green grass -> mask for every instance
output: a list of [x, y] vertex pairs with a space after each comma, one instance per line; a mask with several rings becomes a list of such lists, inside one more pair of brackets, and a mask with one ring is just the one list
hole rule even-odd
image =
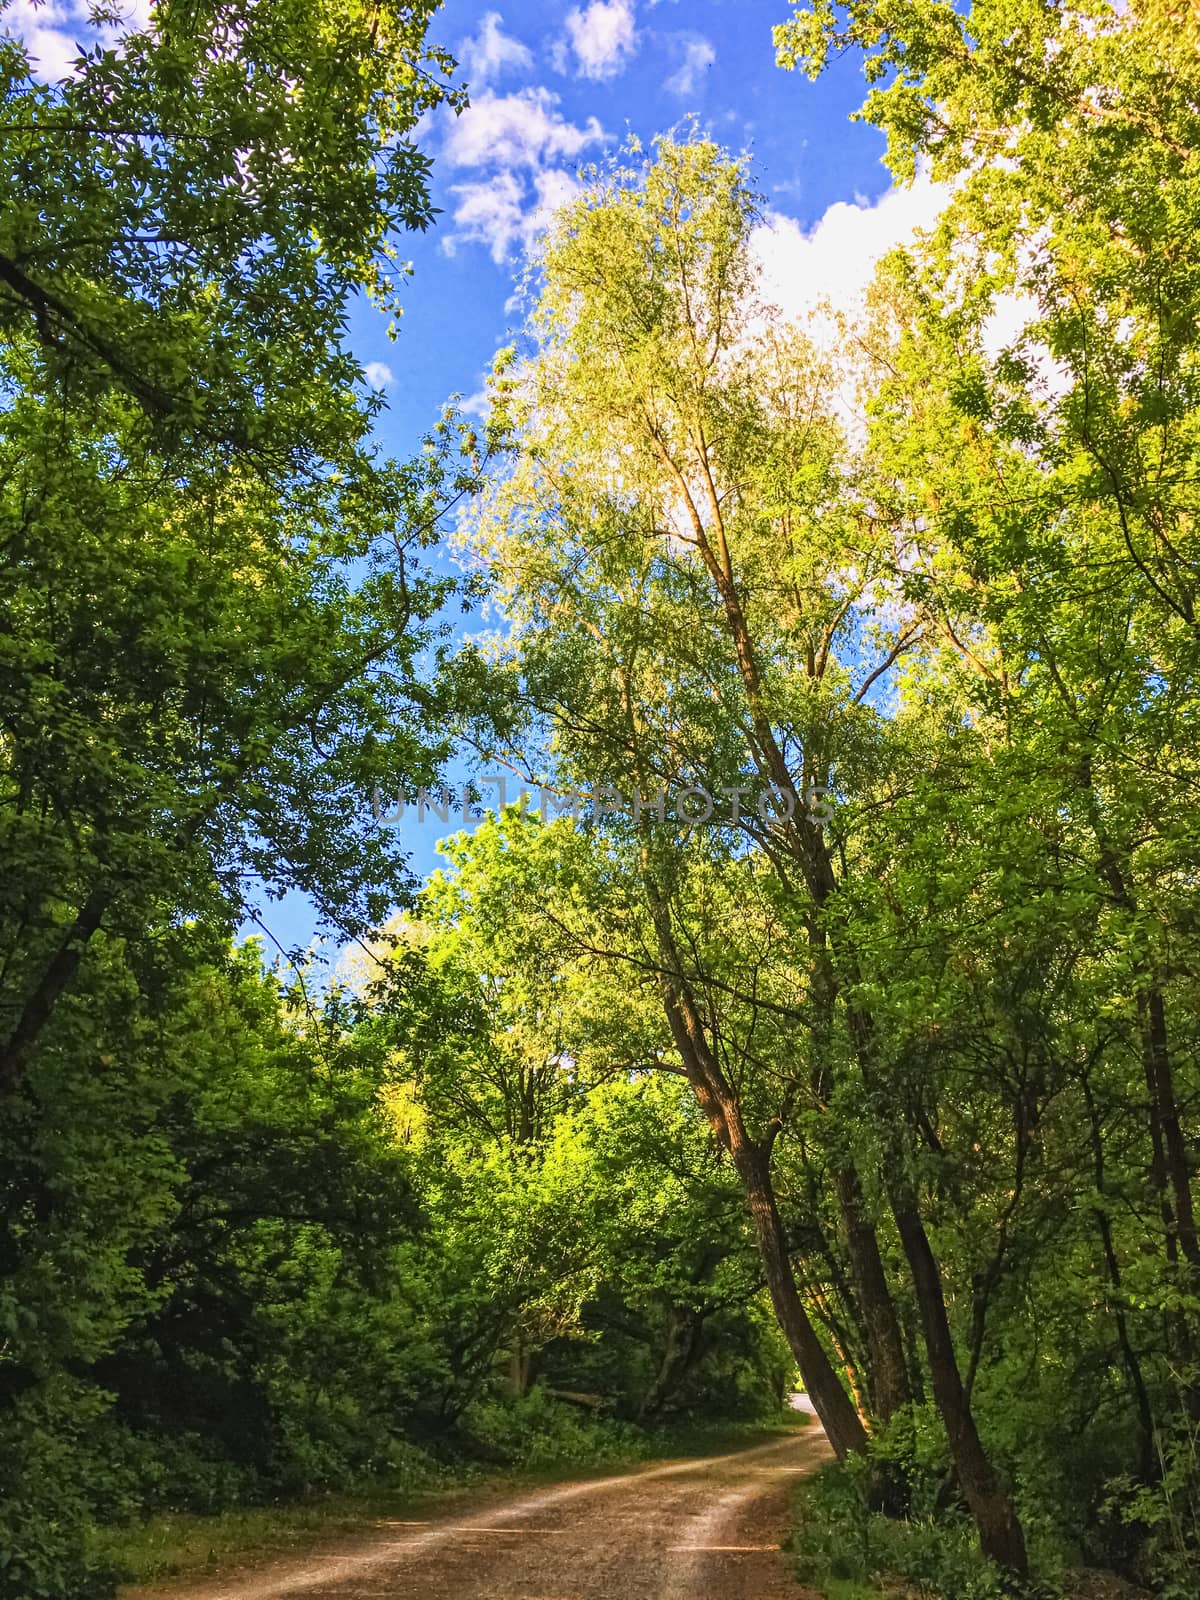
[[767, 1421], [697, 1424], [657, 1430], [648, 1434], [649, 1447], [643, 1459], [652, 1460], [681, 1456], [718, 1454], [749, 1446], [756, 1441], [765, 1442], [773, 1437], [782, 1437], [800, 1431], [810, 1425], [812, 1419], [807, 1413], [785, 1412], [779, 1418]]
[[315, 1545], [365, 1531], [373, 1522], [428, 1515], [432, 1510], [448, 1508], [469, 1494], [531, 1488], [566, 1476], [596, 1474], [678, 1456], [719, 1454], [796, 1431], [810, 1421], [804, 1414], [790, 1414], [777, 1422], [700, 1425], [650, 1431], [641, 1438], [637, 1452], [604, 1454], [578, 1463], [538, 1468], [463, 1467], [427, 1483], [383, 1485], [291, 1503], [233, 1509], [211, 1515], [176, 1512], [159, 1513], [141, 1522], [95, 1530], [92, 1549], [97, 1563], [116, 1573], [122, 1583], [135, 1585], [223, 1571], [270, 1556], [303, 1552]]
[[377, 1493], [344, 1495], [296, 1504], [233, 1509], [209, 1516], [180, 1512], [161, 1513], [135, 1524], [97, 1529], [93, 1538], [93, 1553], [99, 1565], [116, 1572], [123, 1583], [147, 1583], [166, 1578], [222, 1570], [251, 1555], [270, 1555], [302, 1550], [323, 1539], [361, 1528], [363, 1524], [418, 1507], [425, 1499], [418, 1490], [389, 1499]]

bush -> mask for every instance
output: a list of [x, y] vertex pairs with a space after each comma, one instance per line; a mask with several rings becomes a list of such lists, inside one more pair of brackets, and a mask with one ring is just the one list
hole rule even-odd
[[489, 1398], [476, 1401], [467, 1411], [463, 1426], [496, 1458], [516, 1466], [537, 1468], [563, 1464], [574, 1466], [643, 1458], [649, 1450], [647, 1434], [630, 1423], [588, 1414], [577, 1407], [551, 1398], [537, 1385], [523, 1398]]
[[801, 1486], [798, 1504], [798, 1524], [790, 1544], [800, 1580], [830, 1594], [847, 1584], [865, 1587], [865, 1593], [878, 1593], [878, 1579], [899, 1580], [923, 1600], [1050, 1600], [1055, 1592], [1036, 1582], [1015, 1583], [980, 1554], [971, 1522], [959, 1513], [919, 1514], [893, 1520], [870, 1508], [877, 1476], [876, 1463], [867, 1459], [825, 1469]]
[[1181, 1405], [1180, 1419], [1173, 1431], [1159, 1435], [1156, 1440], [1160, 1476], [1152, 1485], [1136, 1484], [1128, 1479], [1115, 1480], [1107, 1510], [1145, 1534], [1139, 1558], [1143, 1573], [1161, 1600], [1192, 1600], [1200, 1591], [1200, 1425], [1187, 1420]]
[[91, 1488], [86, 1437], [104, 1399], [88, 1386], [57, 1377], [51, 1384], [35, 1388], [12, 1404], [0, 1432], [0, 1600], [47, 1600], [69, 1594], [73, 1600], [98, 1600], [111, 1594], [112, 1575], [92, 1568], [85, 1551], [84, 1533], [90, 1513]]

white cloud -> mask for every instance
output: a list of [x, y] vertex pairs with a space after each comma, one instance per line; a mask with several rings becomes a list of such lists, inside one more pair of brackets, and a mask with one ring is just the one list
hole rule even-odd
[[536, 168], [556, 158], [577, 156], [587, 145], [604, 140], [604, 131], [595, 117], [591, 117], [583, 128], [566, 121], [556, 109], [560, 97], [540, 86], [501, 96], [485, 91], [452, 124], [443, 145], [443, 160], [457, 167], [483, 166]]
[[678, 70], [666, 80], [665, 86], [670, 92], [686, 97], [694, 95], [704, 82], [704, 75], [716, 59], [715, 49], [707, 39], [701, 36], [682, 36], [682, 59]]
[[[1032, 295], [1019, 291], [998, 296], [981, 329], [981, 343], [985, 354], [992, 362], [1008, 347], [1017, 343], [1030, 325], [1040, 319], [1040, 308]], [[1072, 379], [1069, 364], [1053, 356], [1049, 348], [1039, 340], [1028, 339], [1024, 341], [1023, 354], [1032, 358], [1042, 399], [1059, 398], [1070, 390]]]
[[394, 383], [394, 376], [390, 368], [384, 363], [376, 361], [365, 363], [363, 370], [363, 374], [368, 386], [378, 391], [383, 391]]
[[38, 77], [51, 81], [74, 75], [74, 62], [88, 44], [95, 42], [97, 36], [93, 27], [90, 40], [87, 15], [63, 0], [47, 0], [46, 4], [36, 5], [30, 0], [15, 0], [0, 15], [0, 27], [5, 33], [22, 41], [30, 58], [32, 69]]
[[763, 271], [763, 293], [792, 321], [811, 317], [827, 302], [833, 311], [852, 314], [859, 310], [879, 259], [892, 248], [911, 241], [916, 231], [931, 226], [949, 198], [949, 188], [920, 176], [911, 186], [890, 189], [875, 202], [838, 202], [828, 208], [813, 228], [806, 232], [795, 220], [771, 211], [754, 233], [753, 245]]
[[535, 231], [545, 227], [553, 214], [563, 206], [575, 200], [583, 190], [583, 185], [571, 174], [561, 169], [551, 169], [538, 174], [535, 179], [538, 209], [535, 215]]
[[839, 346], [836, 318], [842, 314], [854, 320], [865, 308], [865, 294], [881, 257], [896, 246], [911, 243], [917, 230], [930, 227], [949, 199], [949, 188], [921, 176], [910, 186], [890, 189], [875, 202], [833, 203], [808, 232], [793, 219], [772, 211], [755, 230], [751, 244], [761, 268], [761, 288], [766, 302], [778, 308], [786, 322], [799, 323], [832, 360], [830, 402], [850, 438], [861, 438], [865, 421], [858, 395], [861, 376], [857, 359]]
[[445, 238], [442, 248], [452, 255], [460, 242], [475, 242], [485, 245], [498, 265], [527, 249], [555, 209], [578, 193], [579, 182], [557, 163], [578, 156], [590, 145], [604, 142], [607, 136], [595, 116], [581, 126], [565, 119], [558, 110], [559, 97], [545, 87], [531, 87], [503, 96], [485, 90], [449, 128], [443, 143], [442, 158], [451, 168], [476, 169], [481, 175], [455, 185], [454, 231]]
[[462, 64], [470, 79], [479, 87], [497, 77], [506, 69], [522, 70], [532, 66], [533, 58], [529, 49], [520, 41], [503, 31], [501, 13], [489, 10], [483, 17], [478, 33], [465, 40], [459, 51]]
[[460, 240], [486, 244], [496, 264], [503, 264], [521, 250], [528, 249], [538, 234], [547, 226], [555, 211], [575, 198], [581, 187], [577, 180], [560, 168], [536, 172], [530, 181], [510, 170], [501, 171], [491, 179], [458, 185], [452, 191], [459, 199], [454, 213], [455, 231], [444, 244], [451, 254]]
[[30, 58], [32, 73], [50, 83], [76, 74], [75, 62], [83, 52], [100, 44], [112, 46], [128, 33], [145, 29], [149, 24], [151, 0], [128, 0], [120, 7], [121, 17], [117, 23], [97, 25], [91, 19], [89, 6], [76, 0], [48, 0], [43, 4], [36, 4], [31, 0], [14, 0], [0, 15], [0, 30], [22, 41]]
[[566, 17], [566, 39], [560, 43], [555, 53], [556, 66], [565, 71], [569, 51], [574, 56], [577, 75], [595, 79], [614, 77], [622, 70], [637, 50], [637, 37], [633, 0], [592, 0], [585, 8], [573, 7]]
[[491, 179], [454, 186], [452, 193], [459, 199], [454, 214], [455, 232], [444, 240], [443, 248], [453, 255], [459, 241], [485, 243], [498, 265], [509, 257], [515, 243], [523, 237], [527, 188], [524, 180], [514, 172], [502, 171]]
[[[877, 202], [834, 203], [807, 233], [793, 219], [771, 212], [755, 231], [752, 243], [762, 270], [761, 286], [765, 299], [779, 309], [787, 321], [802, 322], [812, 338], [832, 352], [837, 340], [831, 315], [841, 314], [853, 319], [864, 310], [866, 293], [880, 258], [895, 247], [913, 243], [917, 231], [931, 228], [951, 197], [950, 187], [920, 175], [910, 186], [889, 189]], [[983, 350], [992, 359], [1017, 339], [1037, 314], [1036, 302], [1024, 294], [999, 295], [981, 330]], [[857, 397], [858, 376], [855, 362], [843, 353], [836, 364], [834, 407], [852, 434], [860, 432], [864, 421]], [[1026, 347], [1037, 367], [1043, 397], [1061, 396], [1069, 384], [1065, 370], [1042, 346]]]
[[[761, 266], [763, 295], [790, 320], [806, 320], [820, 333], [825, 309], [852, 316], [863, 309], [865, 294], [880, 258], [894, 247], [913, 243], [917, 231], [931, 229], [950, 198], [951, 188], [922, 175], [906, 187], [889, 189], [875, 202], [838, 202], [829, 207], [811, 230], [805, 232], [795, 220], [771, 211], [753, 235], [753, 247]], [[1000, 295], [982, 328], [984, 351], [992, 358], [1013, 341], [1037, 314], [1036, 303], [1024, 293]]]
[[493, 405], [492, 395], [486, 387], [481, 387], [465, 397], [459, 402], [459, 410], [463, 416], [473, 416], [481, 421], [487, 421], [491, 413]]

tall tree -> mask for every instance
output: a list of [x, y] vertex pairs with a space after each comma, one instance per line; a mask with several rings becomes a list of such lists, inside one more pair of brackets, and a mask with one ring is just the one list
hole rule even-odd
[[17, 1086], [97, 930], [134, 931], [157, 915], [243, 906], [249, 880], [301, 887], [361, 925], [395, 896], [399, 861], [383, 834], [363, 824], [372, 781], [420, 769], [431, 746], [413, 695], [412, 659], [441, 592], [413, 567], [428, 528], [430, 482], [379, 460], [370, 437], [371, 402], [346, 339], [346, 311], [356, 293], [394, 304], [396, 231], [428, 225], [427, 161], [408, 137], [422, 111], [448, 97], [450, 59], [422, 42], [434, 4], [392, 6], [159, 5], [148, 30], [81, 57], [75, 77], [49, 87], [30, 78], [19, 44], [0, 44], [4, 104], [0, 160], [9, 204], [0, 227], [0, 536], [3, 540], [3, 679], [0, 689], [0, 843], [7, 865], [0, 907], [3, 966], [0, 1085]]
[[[937, 232], [913, 264], [896, 263], [891, 282], [877, 447], [894, 514], [919, 516], [925, 589], [930, 620], [998, 700], [1007, 740], [1027, 751], [1041, 773], [1066, 769], [1059, 799], [1081, 828], [1095, 910], [1128, 956], [1164, 1254], [1194, 1283], [1200, 1260], [1195, 1199], [1172, 1036], [1171, 979], [1196, 970], [1190, 938], [1179, 941], [1175, 896], [1196, 858], [1196, 773], [1188, 733], [1200, 667], [1195, 597], [1200, 568], [1194, 515], [1200, 267], [1196, 255], [1200, 59], [1193, 11], [1167, 4], [1059, 6], [1036, 0], [1022, 7], [926, 5], [895, 13], [869, 3], [802, 8], [775, 32], [781, 60], [818, 74], [831, 47], [862, 49], [873, 89], [861, 113], [887, 131], [892, 170], [905, 177], [920, 160], [955, 187]], [[1004, 302], [1022, 312], [1023, 329], [997, 359], [988, 320]]]
[[[79, 1553], [78, 1434], [99, 1408], [98, 1390], [81, 1400], [68, 1374], [91, 1361], [142, 1303], [116, 1240], [136, 1237], [116, 1224], [104, 1271], [80, 1271], [92, 1228], [63, 1145], [96, 1138], [122, 1070], [107, 1043], [122, 1005], [136, 1035], [188, 960], [187, 922], [210, 947], [265, 892], [300, 887], [350, 931], [379, 919], [405, 885], [403, 859], [369, 813], [372, 787], [428, 775], [437, 753], [414, 667], [443, 590], [418, 569], [456, 446], [409, 470], [381, 459], [371, 437], [372, 401], [347, 340], [347, 311], [359, 294], [395, 309], [398, 234], [429, 225], [428, 161], [411, 140], [421, 114], [456, 95], [449, 56], [424, 42], [433, 4], [164, 3], [144, 31], [82, 53], [73, 76], [51, 86], [35, 80], [19, 42], [0, 38], [0, 396], [0, 1134], [0, 1299], [10, 1336], [0, 1357], [0, 1429], [5, 1435], [6, 1583], [13, 1593], [54, 1593]], [[64, 1134], [54, 1103], [67, 1084], [82, 1115]], [[35, 1489], [62, 1499], [52, 1516], [31, 1501]], [[60, 1279], [74, 1290], [60, 1310], [46, 1287]], [[156, 1139], [139, 1151], [154, 1168]]]
[[[550, 626], [540, 641], [522, 636], [532, 698], [555, 715], [556, 737], [581, 772], [607, 744], [606, 778], [683, 777], [716, 789], [752, 776], [792, 805], [768, 827], [742, 817], [793, 896], [808, 937], [815, 1033], [836, 1013], [888, 1147], [879, 1169], [916, 1290], [936, 1395], [960, 1476], [988, 1552], [1016, 1569], [1025, 1565], [1023, 1542], [1012, 1506], [983, 1450], [957, 1363], [940, 1270], [929, 1241], [911, 1162], [916, 1129], [888, 1103], [885, 1053], [859, 983], [857, 956], [839, 910], [839, 868], [806, 797], [842, 752], [870, 734], [868, 700], [920, 633], [910, 610], [884, 604], [897, 554], [890, 533], [856, 492], [825, 397], [830, 379], [799, 336], [769, 332], [756, 297], [749, 235], [755, 207], [742, 169], [704, 141], [662, 142], [644, 169], [607, 175], [552, 233], [542, 261], [543, 285], [530, 328], [537, 345], [512, 394], [522, 453], [479, 537], [500, 570], [506, 602], [519, 620]], [[696, 1089], [724, 1134], [749, 1196], [765, 1251], [777, 1255], [778, 1305], [803, 1366], [816, 1360], [791, 1282], [767, 1174], [767, 1149], [745, 1138], [682, 971], [669, 897], [650, 857], [643, 854], [643, 879], [659, 939], [667, 1012]], [[839, 1188], [880, 1385], [898, 1400], [908, 1388], [899, 1327], [858, 1175], [849, 1167]], [[814, 1372], [814, 1398], [839, 1449], [860, 1440], [821, 1371]], [[556, 653], [554, 640], [569, 616], [571, 641]]]

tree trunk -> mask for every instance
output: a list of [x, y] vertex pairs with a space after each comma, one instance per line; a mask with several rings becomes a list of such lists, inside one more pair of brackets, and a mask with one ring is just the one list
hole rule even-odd
[[73, 979], [89, 941], [98, 928], [111, 900], [111, 892], [106, 888], [97, 888], [90, 894], [63, 937], [58, 948], [22, 1007], [19, 1017], [0, 1054], [0, 1088], [11, 1089], [19, 1083], [29, 1059], [53, 1013], [55, 1006]]
[[1157, 1149], [1169, 1183], [1173, 1206], [1173, 1225], [1183, 1257], [1193, 1268], [1200, 1268], [1200, 1253], [1186, 1147], [1179, 1116], [1167, 1035], [1164, 1003], [1161, 991], [1153, 988], [1139, 997], [1143, 1042], [1143, 1063], [1151, 1105], [1151, 1114]]
[[660, 1362], [654, 1377], [637, 1409], [636, 1416], [639, 1423], [655, 1417], [693, 1364], [699, 1344], [704, 1315], [693, 1308], [682, 1308], [669, 1303], [666, 1338]]
[[[1023, 1534], [1010, 1494], [1004, 1489], [982, 1445], [960, 1373], [947, 1314], [940, 1270], [921, 1218], [916, 1188], [905, 1172], [903, 1149], [885, 1131], [883, 1180], [911, 1274], [929, 1364], [934, 1399], [946, 1431], [952, 1460], [977, 1528], [982, 1550], [989, 1558], [1021, 1575], [1028, 1566]], [[866, 1010], [850, 1009], [846, 1020], [867, 1091], [878, 1105], [882, 1102], [876, 1071], [873, 1018]]]
[[802, 1379], [839, 1461], [867, 1445], [867, 1435], [855, 1407], [833, 1368], [800, 1300], [765, 1154], [743, 1136], [736, 1137], [730, 1154], [746, 1195], [766, 1281], [776, 1316], [799, 1366]]
[[837, 1174], [837, 1190], [847, 1234], [847, 1246], [853, 1280], [862, 1315], [867, 1345], [869, 1384], [877, 1418], [885, 1424], [912, 1400], [900, 1326], [884, 1270], [875, 1227], [867, 1215], [857, 1170], [848, 1165]]
[[709, 1047], [696, 1003], [681, 970], [662, 899], [651, 891], [650, 903], [668, 972], [661, 978], [664, 1009], [686, 1074], [700, 1106], [734, 1166], [747, 1200], [766, 1283], [776, 1316], [800, 1370], [801, 1377], [839, 1461], [867, 1445], [867, 1432], [833, 1367], [800, 1299], [770, 1174], [770, 1152], [747, 1135], [736, 1096]]
[[518, 1332], [514, 1337], [514, 1342], [509, 1358], [509, 1389], [514, 1398], [523, 1398], [528, 1392], [532, 1366], [532, 1355], [526, 1348], [521, 1336]]
[[[867, 1386], [874, 1416], [885, 1424], [912, 1400], [899, 1321], [880, 1253], [877, 1233], [866, 1207], [858, 1171], [848, 1159], [836, 1174], [836, 1190], [845, 1236], [846, 1250], [867, 1353]], [[817, 918], [808, 929], [813, 962], [813, 977], [811, 995], [812, 1031], [817, 1043], [814, 1091], [823, 1105], [830, 1096], [834, 1077], [831, 1066], [834, 1016], [838, 987], [825, 930]]]
[[[898, 1164], [890, 1162], [886, 1178], [889, 1197], [914, 1280], [935, 1395], [949, 1438], [953, 1457], [976, 1522], [984, 1552], [1003, 1565], [1023, 1574], [1027, 1567], [1024, 1539], [1010, 1497], [1003, 1491], [980, 1442], [958, 1370], [943, 1297], [940, 1274], [911, 1191]], [[718, 498], [712, 494], [712, 512], [719, 531], [721, 560], [709, 545], [694, 506], [690, 508], [697, 545], [718, 591], [745, 690], [757, 747], [755, 758], [760, 771], [784, 790], [793, 789], [792, 776], [769, 715], [753, 645], [728, 556]], [[837, 893], [837, 878], [821, 826], [801, 810], [787, 823], [789, 853], [800, 869], [815, 908], [825, 912]], [[851, 1035], [868, 1090], [873, 1073], [872, 1047], [873, 1019], [866, 1012], [849, 1015]], [[854, 962], [850, 952], [841, 952], [841, 962], [848, 963], [852, 975]], [[831, 965], [836, 976], [839, 960], [835, 953]]]
[[[1200, 1269], [1200, 1243], [1197, 1233], [1186, 1148], [1179, 1119], [1161, 990], [1156, 987], [1138, 992], [1143, 1067], [1149, 1098], [1152, 1168], [1165, 1234], [1166, 1259], [1173, 1264], [1180, 1248], [1191, 1267]], [[1092, 779], [1090, 756], [1084, 760], [1081, 776], [1099, 853], [1098, 868], [1117, 905], [1129, 911], [1137, 911], [1136, 898], [1127, 881], [1128, 849], [1118, 850], [1107, 834]]]
[[1112, 1291], [1112, 1308], [1119, 1346], [1135, 1403], [1138, 1420], [1139, 1473], [1147, 1480], [1151, 1469], [1154, 1432], [1153, 1415], [1140, 1364], [1129, 1335], [1121, 1273], [1109, 1217], [1104, 1205], [1106, 1178], [1102, 1125], [1086, 1073], [1081, 1081], [1088, 1114], [1090, 1138], [1093, 1157], [1093, 1176], [1099, 1203], [1094, 1212]]
[[819, 1319], [825, 1330], [844, 1377], [857, 1413], [865, 1426], [869, 1427], [872, 1414], [872, 1403], [864, 1381], [860, 1376], [861, 1361], [855, 1354], [844, 1324], [830, 1305], [826, 1296], [812, 1287], [811, 1283], [806, 1283], [804, 1292], [813, 1302]]
[[981, 1548], [986, 1556], [1020, 1575], [1027, 1571], [1027, 1558], [1023, 1535], [1010, 1495], [1004, 1490], [984, 1450], [964, 1390], [953, 1345], [938, 1266], [916, 1206], [915, 1197], [906, 1178], [893, 1176], [889, 1185], [895, 1217], [911, 1270], [929, 1363], [935, 1402], [947, 1432], [952, 1461], [978, 1530]]

